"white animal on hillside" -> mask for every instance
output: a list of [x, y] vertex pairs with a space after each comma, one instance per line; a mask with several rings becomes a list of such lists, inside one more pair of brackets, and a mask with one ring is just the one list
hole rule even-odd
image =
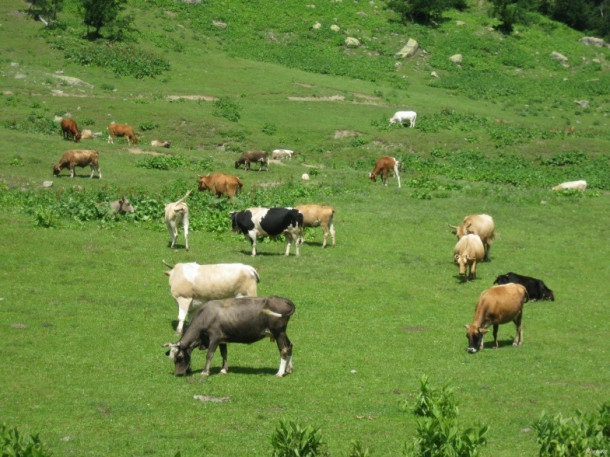
[[172, 270], [164, 272], [169, 276], [170, 291], [178, 306], [178, 324], [176, 330], [176, 334], [182, 334], [184, 323], [191, 306], [197, 306], [210, 300], [239, 297], [257, 296], [257, 285], [260, 280], [258, 273], [254, 267], [239, 263], [202, 265], [195, 263], [179, 263], [173, 266], [163, 263]]
[[588, 183], [584, 180], [579, 180], [577, 181], [565, 182], [558, 185], [552, 188], [552, 190], [574, 189], [583, 191], [586, 190], [587, 184]]
[[187, 252], [189, 250], [188, 241], [189, 222], [188, 207], [185, 201], [190, 194], [190, 189], [181, 199], [175, 202], [165, 205], [165, 220], [171, 239], [171, 248], [175, 248], [175, 243], [180, 225], [183, 226], [185, 241], [185, 248]]
[[392, 117], [389, 121], [390, 125], [396, 123], [403, 124], [408, 120], [411, 128], [415, 127], [416, 120], [417, 116], [417, 113], [413, 111], [397, 111]]
[[294, 151], [286, 149], [276, 149], [272, 151], [271, 159], [276, 160], [282, 159], [285, 158], [292, 159], [294, 154]]

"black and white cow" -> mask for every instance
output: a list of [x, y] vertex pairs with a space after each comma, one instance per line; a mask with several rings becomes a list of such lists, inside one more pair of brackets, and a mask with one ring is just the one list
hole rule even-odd
[[500, 284], [515, 283], [523, 285], [526, 289], [530, 300], [549, 300], [554, 301], [554, 294], [545, 284], [542, 280], [510, 272], [506, 274], [497, 276], [493, 284]]
[[288, 299], [276, 296], [267, 297], [247, 297], [208, 301], [197, 309], [190, 324], [178, 343], [165, 343], [171, 348], [166, 354], [175, 362], [175, 376], [181, 376], [190, 372], [191, 354], [194, 348], [207, 349], [206, 363], [201, 375], [209, 375], [210, 366], [215, 350], [219, 345], [223, 361], [221, 374], [226, 374], [228, 369], [227, 356], [227, 343], [238, 343], [251, 344], [268, 336], [276, 341], [281, 357], [279, 369], [275, 376], [279, 377], [292, 372], [292, 345], [286, 333], [287, 325], [295, 310], [295, 305]]
[[296, 256], [300, 254], [298, 241], [302, 235], [303, 231], [303, 215], [297, 210], [292, 208], [278, 207], [274, 208], [251, 208], [241, 211], [232, 212], [231, 215], [233, 231], [242, 233], [251, 241], [252, 247], [252, 256], [256, 257], [256, 241], [258, 236], [265, 236], [276, 237], [284, 233], [287, 243], [285, 255], [289, 257], [291, 244], [294, 240]]

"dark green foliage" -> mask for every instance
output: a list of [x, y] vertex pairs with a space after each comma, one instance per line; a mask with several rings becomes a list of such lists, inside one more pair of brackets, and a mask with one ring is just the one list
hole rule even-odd
[[240, 112], [241, 108], [237, 103], [233, 102], [229, 97], [223, 97], [218, 100], [214, 102], [214, 110], [212, 114], [218, 117], [222, 117], [230, 121], [235, 122], [239, 120], [241, 116]]
[[608, 12], [610, 9], [610, 2], [607, 0], [551, 0], [543, 1], [540, 7], [540, 11], [557, 21], [562, 22], [575, 29], [581, 31], [589, 31], [596, 35], [607, 38], [610, 36], [610, 22], [608, 19]]
[[608, 426], [610, 422], [610, 402], [605, 402], [597, 414], [584, 415], [581, 411], [577, 411], [575, 417], [564, 417], [560, 414], [550, 418], [543, 412], [540, 418], [534, 425], [537, 434], [537, 442], [540, 446], [540, 457], [566, 457], [586, 455], [606, 455], [610, 450], [610, 435]]
[[16, 427], [11, 428], [4, 424], [0, 426], [0, 455], [4, 457], [49, 457], [51, 454], [42, 443], [38, 434], [34, 435], [24, 435], [20, 433]]
[[505, 34], [509, 34], [513, 32], [514, 25], [518, 24], [525, 23], [527, 8], [530, 3], [526, 0], [492, 0], [493, 5], [492, 14], [501, 21], [500, 25], [496, 28]]
[[584, 162], [588, 159], [588, 155], [582, 151], [568, 151], [566, 152], [562, 152], [556, 153], [547, 158], [542, 159], [541, 162], [543, 165], [552, 166], [560, 166], [573, 165], [580, 164]]
[[159, 127], [159, 124], [156, 122], [150, 121], [146, 121], [141, 123], [140, 122], [139, 129], [143, 131], [147, 131], [155, 129]]
[[213, 167], [211, 159], [192, 160], [187, 159], [183, 156], [179, 155], [169, 156], [171, 155], [163, 155], [159, 156], [155, 156], [149, 157], [138, 162], [135, 166], [150, 169], [165, 170], [181, 168], [185, 168], [197, 171], [201, 171], [212, 170]]
[[57, 18], [57, 13], [61, 12], [63, 8], [63, 0], [30, 0], [29, 5], [28, 14], [35, 19], [42, 18], [48, 22], [54, 22]]
[[463, 10], [466, 6], [466, 2], [462, 0], [454, 1], [456, 0], [389, 0], [387, 3], [388, 7], [399, 14], [403, 23], [414, 22], [424, 24], [428, 24], [434, 21], [439, 21], [442, 17], [442, 13], [446, 10], [452, 7]]
[[328, 455], [325, 450], [325, 446], [323, 442], [320, 429], [309, 425], [305, 427], [295, 422], [282, 420], [277, 427], [271, 438], [271, 443], [273, 447], [273, 457], [312, 457]]
[[120, 12], [124, 10], [127, 0], [80, 0], [80, 9], [84, 23], [87, 26], [88, 34], [91, 38], [97, 38], [101, 37], [101, 31], [103, 27], [110, 25], [119, 17]]

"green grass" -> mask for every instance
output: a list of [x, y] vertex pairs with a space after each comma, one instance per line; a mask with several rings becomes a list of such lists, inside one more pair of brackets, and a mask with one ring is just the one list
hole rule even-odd
[[[331, 456], [347, 455], [354, 439], [371, 449], [374, 456], [397, 456], [416, 433], [416, 417], [400, 408], [405, 399], [414, 399], [424, 372], [433, 384], [454, 386], [463, 427], [480, 422], [491, 426], [481, 455], [513, 457], [538, 454], [533, 425], [543, 413], [593, 412], [609, 394], [607, 305], [609, 200], [608, 51], [579, 46], [574, 32], [544, 21], [509, 38], [484, 33], [491, 20], [482, 11], [452, 12], [437, 29], [401, 28], [379, 4], [336, 2], [309, 8], [270, 1], [264, 15], [258, 2], [230, 10], [214, 0], [198, 6], [158, 1], [155, 8], [133, 1], [141, 50], [161, 54], [171, 67], [155, 78], [117, 77], [111, 69], [79, 65], [48, 44], [56, 37], [78, 41], [81, 30], [69, 4], [63, 19], [67, 29], [49, 35], [17, 12], [24, 5], [10, 1], [0, 7], [0, 68], [4, 83], [0, 97], [0, 258], [1, 418], [9, 425], [39, 435], [55, 455], [237, 456], [271, 454], [271, 436], [282, 419], [319, 427]], [[294, 344], [294, 375], [275, 379], [279, 358], [274, 344], [229, 347], [229, 375], [219, 376], [220, 357], [217, 353], [210, 378], [177, 378], [161, 344], [175, 340], [172, 324], [177, 314], [161, 260], [207, 263], [240, 262], [254, 265], [262, 276], [258, 294], [287, 296], [298, 306], [287, 331]], [[337, 247], [321, 250], [321, 230], [310, 230], [300, 258], [284, 258], [284, 242], [261, 241], [257, 258], [251, 259], [247, 240], [226, 230], [228, 211], [259, 204], [295, 205], [309, 202], [336, 206]], [[557, 301], [526, 304], [523, 347], [511, 348], [514, 325], [500, 327], [500, 349], [467, 355], [464, 325], [472, 320], [476, 300], [498, 275], [510, 271], [542, 278], [555, 293]], [[197, 176], [213, 170], [236, 174], [244, 181], [244, 193], [231, 204], [196, 192], [188, 198], [192, 213], [191, 251], [170, 250], [160, 208], [194, 188]], [[478, 266], [478, 280], [462, 284], [451, 261], [455, 240], [447, 224], [457, 224], [465, 215], [482, 212], [494, 215], [498, 233], [489, 262]], [[78, 178], [52, 177], [51, 166], [67, 148], [98, 148], [103, 180], [88, 180], [89, 169], [77, 169]], [[107, 145], [105, 128], [111, 120], [135, 126], [145, 153], [152, 139], [171, 140], [168, 158], [135, 153], [123, 142]], [[243, 150], [294, 148], [295, 160], [271, 165], [269, 173], [236, 171], [232, 164]], [[384, 153], [400, 157], [405, 164], [402, 189], [371, 184], [365, 176]], [[136, 205], [136, 216], [117, 220], [91, 217], [91, 204], [125, 194]], [[52, 117], [67, 113], [103, 137], [76, 145], [62, 140]], [[344, 32], [364, 39], [365, 47], [348, 55], [330, 30], [316, 37], [309, 28], [316, 19], [328, 26], [336, 19]], [[414, 35], [429, 53], [388, 72], [387, 64], [409, 35]], [[418, 128], [388, 128], [386, 119], [401, 107], [418, 110]], [[461, 70], [445, 65], [443, 56], [455, 53], [453, 35], [474, 49]], [[214, 101], [167, 99], [173, 95], [206, 95], [224, 99], [223, 109], [240, 113], [238, 122], [216, 114]], [[588, 179], [587, 193], [551, 193], [550, 186], [568, 179]], [[545, 59], [551, 49], [577, 56], [568, 70]], [[56, 213], [54, 228], [35, 227], [38, 206]], [[53, 76], [60, 70], [94, 86], [69, 86]], [[229, 396], [229, 403], [200, 403], [193, 395]], [[204, 366], [204, 352], [194, 353], [195, 372]], [[602, 59], [599, 71], [579, 57]], [[579, 108], [573, 100], [588, 98], [591, 109]], [[228, 21], [225, 32], [212, 26], [212, 20]], [[44, 180], [54, 180], [52, 189], [39, 189]], [[521, 73], [505, 51], [523, 63]], [[320, 61], [302, 58], [320, 50]], [[313, 177], [307, 184], [299, 179], [304, 171]], [[438, 81], [428, 76], [433, 69], [442, 75]], [[575, 134], [563, 134], [567, 125], [575, 126]]]

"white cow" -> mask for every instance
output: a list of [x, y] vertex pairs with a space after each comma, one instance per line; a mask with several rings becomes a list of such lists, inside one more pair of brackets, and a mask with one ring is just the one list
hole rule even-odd
[[258, 273], [254, 267], [240, 263], [200, 265], [196, 263], [178, 263], [173, 267], [165, 262], [162, 262], [172, 270], [164, 272], [169, 278], [169, 283], [171, 292], [178, 306], [178, 324], [176, 330], [176, 334], [182, 334], [184, 322], [192, 305], [197, 306], [210, 300], [250, 296], [257, 296], [257, 284], [260, 280]]
[[403, 124], [408, 120], [411, 128], [415, 127], [416, 120], [417, 116], [417, 113], [413, 111], [398, 111], [390, 118], [389, 123], [391, 125], [395, 123]]
[[166, 204], [165, 207], [165, 220], [171, 239], [171, 248], [175, 248], [175, 243], [180, 225], [183, 226], [185, 241], [185, 248], [187, 252], [189, 249], [188, 243], [189, 221], [189, 215], [188, 206], [185, 201], [192, 191], [189, 190], [181, 199], [175, 202]]
[[294, 151], [286, 149], [276, 149], [272, 151], [271, 159], [275, 160], [279, 160], [285, 158], [292, 159], [293, 155], [294, 155]]
[[587, 184], [588, 183], [584, 180], [579, 180], [577, 181], [565, 182], [558, 185], [552, 188], [552, 190], [574, 189], [580, 190], [582, 191], [586, 190]]

